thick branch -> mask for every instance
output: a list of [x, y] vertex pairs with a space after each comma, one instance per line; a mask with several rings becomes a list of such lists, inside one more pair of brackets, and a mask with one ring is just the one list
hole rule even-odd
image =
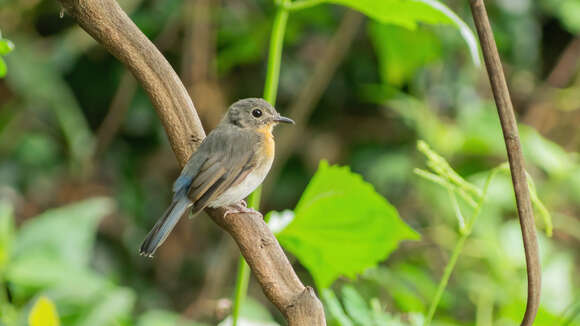
[[538, 246], [533, 214], [527, 182], [524, 163], [515, 116], [509, 92], [491, 27], [483, 0], [470, 0], [472, 13], [478, 33], [493, 93], [498, 110], [508, 155], [516, 199], [526, 258], [528, 282], [528, 296], [526, 310], [521, 325], [532, 325], [539, 307], [541, 284], [541, 268], [538, 250]]
[[[178, 161], [181, 166], [185, 164], [189, 156], [205, 136], [204, 132], [192, 102], [178, 76], [163, 56], [121, 9], [115, 0], [59, 0], [67, 13], [76, 19], [79, 25], [129, 68], [147, 92], [162, 122]], [[207, 211], [214, 221], [232, 235], [267, 296], [285, 316], [291, 326], [308, 326], [325, 325], [323, 306], [310, 288], [304, 286], [296, 275], [276, 239], [268, 228], [260, 214], [239, 214], [224, 216], [223, 208]]]

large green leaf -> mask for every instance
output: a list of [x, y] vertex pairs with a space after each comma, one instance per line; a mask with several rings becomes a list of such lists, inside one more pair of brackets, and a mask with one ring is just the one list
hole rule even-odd
[[459, 18], [455, 13], [442, 3], [436, 0], [327, 0], [327, 2], [347, 6], [361, 12], [375, 20], [381, 23], [398, 25], [412, 30], [416, 29], [419, 23], [452, 25], [457, 28], [468, 47], [473, 60], [476, 65], [480, 65], [480, 59], [477, 46], [477, 42], [474, 34], [464, 21]]
[[113, 204], [109, 198], [93, 198], [59, 208], [49, 210], [42, 214], [29, 220], [22, 226], [14, 243], [13, 255], [15, 259], [35, 254], [39, 254], [72, 266], [87, 266], [91, 256], [97, 224], [103, 217], [112, 212]]
[[441, 45], [439, 40], [432, 31], [423, 28], [413, 31], [398, 26], [375, 23], [369, 24], [369, 32], [378, 57], [379, 67], [379, 71], [383, 81], [389, 84], [399, 86], [415, 76], [415, 72], [421, 67], [437, 59], [441, 56]]
[[295, 219], [277, 235], [283, 247], [295, 255], [310, 272], [319, 288], [326, 288], [341, 275], [353, 278], [359, 273], [385, 259], [398, 245], [400, 241], [407, 239], [418, 239], [419, 235], [405, 224], [400, 218], [395, 208], [376, 192], [370, 184], [364, 181], [360, 175], [352, 173], [348, 167], [329, 166], [327, 162], [322, 161], [317, 172], [308, 185], [295, 210]]

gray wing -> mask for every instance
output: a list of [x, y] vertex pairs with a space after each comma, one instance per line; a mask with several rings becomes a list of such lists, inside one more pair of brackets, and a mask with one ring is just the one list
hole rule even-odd
[[187, 189], [187, 196], [193, 204], [193, 214], [206, 207], [208, 203], [217, 198], [227, 189], [240, 183], [252, 170], [256, 165], [256, 158], [254, 154], [254, 146], [259, 140], [256, 135], [238, 130], [230, 130], [223, 128], [217, 128], [209, 134], [200, 147], [192, 156], [176, 181], [173, 190], [177, 195], [182, 190]]

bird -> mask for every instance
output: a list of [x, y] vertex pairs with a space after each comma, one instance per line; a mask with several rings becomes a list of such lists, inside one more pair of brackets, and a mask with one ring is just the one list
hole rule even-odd
[[280, 115], [272, 105], [260, 98], [245, 98], [237, 101], [230, 106], [221, 122], [210, 132], [197, 149], [190, 157], [173, 185], [173, 198], [170, 205], [148, 234], [142, 244], [139, 251], [142, 256], [152, 257], [168, 236], [182, 216], [190, 209], [193, 217], [206, 207], [214, 208], [227, 206], [225, 214], [254, 211], [242, 201], [261, 184], [270, 170], [274, 158], [275, 144], [272, 132], [275, 125], [282, 123], [295, 124], [292, 119]]

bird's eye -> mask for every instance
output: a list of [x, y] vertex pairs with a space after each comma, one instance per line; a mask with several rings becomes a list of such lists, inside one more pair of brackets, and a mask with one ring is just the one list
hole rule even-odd
[[261, 117], [263, 113], [262, 112], [260, 109], [255, 109], [252, 111], [252, 115], [256, 118], [257, 118]]

